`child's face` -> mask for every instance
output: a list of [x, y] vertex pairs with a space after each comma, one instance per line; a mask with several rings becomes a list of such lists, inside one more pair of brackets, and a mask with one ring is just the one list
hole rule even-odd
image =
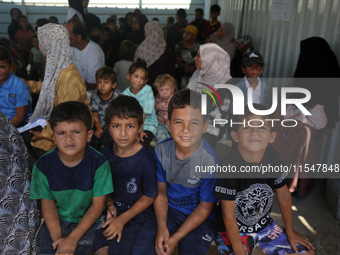
[[174, 87], [173, 85], [170, 81], [166, 81], [164, 85], [160, 88], [159, 87], [158, 92], [161, 98], [165, 99], [163, 100], [167, 100], [173, 95], [174, 91]]
[[28, 26], [28, 22], [26, 18], [20, 18], [18, 22], [18, 23], [21, 27], [26, 28]]
[[113, 83], [111, 79], [102, 78], [98, 78], [97, 81], [97, 86], [99, 94], [104, 95], [110, 94], [114, 88], [115, 88], [117, 83]]
[[174, 109], [172, 113], [171, 120], [167, 120], [168, 129], [172, 136], [176, 144], [176, 148], [183, 149], [181, 150], [189, 149], [195, 151], [198, 147], [200, 143], [203, 133], [205, 133], [208, 127], [208, 121], [204, 121], [201, 112], [200, 107], [195, 109], [189, 106], [184, 107], [186, 108], [180, 108]]
[[214, 12], [210, 12], [210, 15], [211, 19], [214, 19], [212, 20], [217, 19], [217, 17], [218, 17], [220, 13], [218, 12], [212, 11]]
[[244, 74], [245, 74], [247, 78], [256, 78], [261, 74], [263, 69], [263, 65], [259, 63], [254, 63], [250, 66], [242, 66], [242, 70]]
[[183, 41], [194, 41], [195, 39], [195, 35], [191, 33], [187, 32], [184, 32], [183, 37]]
[[200, 54], [200, 50], [198, 50], [197, 54], [194, 59], [195, 61], [196, 70], [197, 69], [201, 69], [202, 67], [202, 60]]
[[108, 33], [105, 31], [101, 31], [100, 36], [100, 37], [103, 41], [107, 41], [110, 37], [109, 33]]
[[7, 80], [10, 74], [11, 68], [11, 64], [8, 63], [4, 61], [0, 61], [0, 85], [4, 84]]
[[38, 47], [38, 39], [36, 38], [32, 38], [32, 42], [31, 42], [33, 47], [39, 48]]
[[58, 148], [58, 153], [62, 161], [73, 162], [77, 160], [81, 160], [85, 154], [87, 142], [90, 142], [93, 134], [93, 130], [88, 131], [83, 121], [74, 121], [70, 122], [64, 121], [60, 122], [54, 127], [53, 136], [55, 140], [55, 143]]
[[130, 82], [132, 90], [135, 91], [139, 91], [143, 88], [147, 81], [145, 73], [146, 72], [142, 69], [137, 69], [134, 73], [130, 74], [128, 72], [127, 77], [127, 78]]
[[112, 32], [116, 31], [117, 27], [117, 24], [113, 22], [109, 22], [111, 23], [107, 24], [107, 28], [108, 26]]
[[219, 40], [220, 39], [224, 37], [224, 32], [222, 26], [218, 29], [216, 36]]
[[110, 124], [108, 128], [110, 134], [115, 143], [115, 147], [116, 146], [120, 149], [125, 149], [132, 148], [135, 144], [137, 140], [139, 134], [141, 130], [141, 127], [139, 126], [137, 118], [119, 118], [116, 116], [112, 116]]
[[[264, 117], [256, 115], [252, 115], [247, 119], [245, 120], [246, 124], [244, 127], [242, 123], [239, 127], [237, 131], [231, 131], [231, 135], [233, 140], [238, 144], [238, 150], [244, 158], [245, 155], [249, 156], [263, 155], [269, 143], [274, 143], [276, 136], [276, 132], [271, 131], [270, 124]], [[250, 122], [250, 126], [260, 126], [258, 127], [251, 127], [247, 124], [249, 120], [255, 120]], [[261, 127], [262, 123], [260, 120], [262, 120], [264, 124]]]

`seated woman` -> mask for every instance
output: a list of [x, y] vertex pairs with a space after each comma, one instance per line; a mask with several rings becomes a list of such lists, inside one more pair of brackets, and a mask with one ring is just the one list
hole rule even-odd
[[[85, 84], [77, 68], [73, 62], [70, 51], [70, 45], [68, 32], [64, 26], [50, 23], [43, 26], [38, 29], [38, 36], [41, 52], [46, 58], [46, 65], [45, 74], [43, 82], [29, 81], [28, 84], [32, 93], [40, 93], [38, 101], [30, 120], [31, 122], [39, 118], [49, 120], [52, 109], [57, 105], [63, 102], [72, 101], [78, 101], [90, 105], [87, 97]], [[33, 136], [31, 139], [31, 145], [33, 146], [35, 156], [39, 157], [45, 152], [50, 150], [55, 147], [54, 140], [52, 136], [52, 131], [49, 124], [43, 128], [42, 132], [30, 131]]]
[[145, 31], [145, 39], [138, 47], [135, 53], [134, 58], [135, 63], [138, 58], [143, 60], [146, 62], [149, 73], [148, 84], [153, 84], [157, 76], [161, 74], [168, 73], [171, 75], [174, 75], [174, 68], [175, 66], [174, 61], [171, 55], [171, 51], [166, 45], [164, 37], [164, 32], [162, 27], [158, 21], [151, 21], [146, 24], [144, 29]]
[[[197, 92], [202, 93], [203, 89], [213, 92], [211, 88], [214, 88], [216, 84], [235, 84], [231, 79], [230, 72], [230, 58], [228, 53], [215, 43], [206, 43], [208, 44], [201, 45], [195, 59], [196, 70], [189, 81], [188, 88]], [[213, 126], [213, 119], [227, 119], [229, 111], [229, 96], [226, 89], [216, 90], [220, 96], [223, 105], [217, 104], [216, 108], [214, 102], [210, 101], [210, 97], [208, 95], [208, 114], [209, 126], [206, 133], [203, 136], [213, 148], [215, 147], [217, 142], [222, 138], [226, 130], [227, 125], [221, 126]]]
[[[340, 68], [336, 56], [331, 49], [327, 41], [319, 37], [312, 37], [301, 41], [300, 48], [300, 53], [296, 70], [294, 75], [293, 86], [307, 89], [311, 94], [311, 98], [304, 106], [314, 113], [310, 116], [306, 116], [306, 119], [302, 119], [300, 115], [294, 112], [295, 116], [288, 117], [297, 119], [298, 125], [292, 128], [277, 127], [277, 137], [273, 145], [277, 150], [285, 163], [297, 166], [307, 164], [311, 165], [319, 163], [320, 156], [323, 140], [323, 135], [321, 131], [322, 127], [334, 128], [336, 123], [339, 119], [339, 89], [336, 81], [339, 79], [314, 79], [317, 78], [336, 78], [340, 77]], [[289, 182], [289, 188], [291, 192], [296, 192], [297, 196], [303, 198], [307, 196], [314, 186], [314, 179], [310, 178], [304, 173], [297, 172], [293, 179]], [[313, 121], [308, 121], [309, 117], [313, 117]]]

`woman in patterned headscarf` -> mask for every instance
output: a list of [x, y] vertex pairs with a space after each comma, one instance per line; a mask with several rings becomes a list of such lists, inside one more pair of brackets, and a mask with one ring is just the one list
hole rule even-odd
[[173, 58], [171, 54], [171, 49], [167, 48], [166, 43], [164, 37], [164, 31], [162, 27], [158, 21], [151, 21], [146, 24], [144, 28], [145, 32], [145, 39], [138, 47], [135, 53], [134, 60], [136, 62], [138, 58], [144, 60], [147, 65], [149, 73], [148, 84], [153, 84], [157, 76], [161, 74], [167, 73], [174, 76], [174, 66], [175, 66]]
[[40, 223], [39, 212], [35, 201], [28, 199], [30, 184], [31, 171], [28, 152], [23, 140], [16, 128], [12, 125], [10, 120], [0, 111], [0, 175], [0, 244], [0, 254], [35, 254], [36, 246], [34, 239], [35, 233]]
[[[72, 101], [78, 101], [89, 105], [86, 92], [86, 87], [82, 78], [77, 68], [74, 64], [71, 57], [69, 35], [65, 27], [61, 25], [50, 23], [38, 28], [38, 34], [39, 46], [43, 54], [46, 58], [46, 63], [45, 74], [43, 82], [29, 81], [28, 84], [30, 87], [32, 93], [40, 93], [38, 101], [30, 120], [32, 122], [39, 118], [49, 120], [52, 109], [57, 105], [63, 102]], [[49, 124], [40, 132], [31, 131], [32, 135], [31, 144], [34, 148], [37, 148], [34, 153], [39, 154], [44, 151], [48, 151], [56, 146], [55, 145], [52, 136], [52, 131]]]

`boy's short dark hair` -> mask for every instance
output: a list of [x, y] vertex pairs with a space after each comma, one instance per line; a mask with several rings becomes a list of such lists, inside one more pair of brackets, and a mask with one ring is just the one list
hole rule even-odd
[[[201, 98], [200, 94], [187, 88], [185, 88], [180, 91], [175, 93], [171, 99], [168, 106], [168, 118], [170, 122], [171, 120], [172, 114], [175, 109], [182, 109], [186, 107], [187, 106], [189, 106], [195, 109], [199, 108], [201, 111]], [[207, 115], [203, 115], [203, 120], [206, 121], [207, 119]]]
[[4, 46], [0, 45], [0, 61], [3, 61], [9, 64], [13, 63], [12, 62], [12, 58], [11, 53], [8, 48], [7, 48]]
[[53, 23], [58, 24], [59, 22], [57, 17], [55, 16], [50, 16], [48, 20], [49, 20], [50, 23]]
[[170, 16], [167, 18], [170, 22], [171, 23], [173, 24], [175, 20], [174, 17]]
[[216, 12], [220, 13], [221, 9], [219, 5], [215, 4], [210, 7], [210, 12]]
[[121, 94], [117, 98], [110, 102], [105, 112], [105, 122], [108, 128], [109, 126], [112, 118], [115, 116], [122, 119], [125, 118], [137, 118], [138, 123], [140, 128], [143, 122], [143, 109], [137, 99], [133, 97]]
[[119, 47], [119, 57], [122, 59], [129, 61], [133, 61], [135, 52], [137, 47], [132, 41], [128, 40], [123, 40], [125, 41], [122, 41]]
[[54, 108], [51, 113], [50, 120], [50, 125], [53, 132], [55, 127], [58, 123], [63, 122], [74, 122], [79, 121], [83, 122], [86, 127], [88, 131], [91, 130], [92, 124], [92, 116], [91, 112], [89, 108], [86, 104], [80, 102], [74, 101], [70, 101], [59, 104], [55, 107]]
[[[233, 123], [236, 122], [243, 122], [243, 120], [246, 120], [250, 118], [252, 116], [257, 114], [252, 113], [247, 105], [245, 105], [244, 110], [244, 114], [242, 115], [233, 115], [232, 119]], [[253, 107], [258, 110], [269, 110], [265, 106], [261, 104], [253, 103]], [[231, 131], [233, 131], [237, 132], [239, 128], [239, 127], [243, 126], [239, 124], [235, 125], [233, 124], [231, 128]], [[261, 118], [264, 119], [271, 119], [272, 117], [272, 115], [270, 114], [268, 115], [261, 115]], [[271, 126], [271, 131], [272, 133], [273, 129]]]
[[108, 17], [106, 21], [106, 23], [108, 26], [111, 22], [112, 23], [116, 24], [116, 18], [112, 17]]
[[97, 70], [95, 76], [97, 81], [99, 78], [106, 79], [110, 79], [112, 82], [113, 83], [117, 82], [117, 75], [115, 71], [112, 68], [104, 66]]
[[87, 31], [85, 26], [83, 22], [78, 18], [75, 17], [70, 19], [65, 23], [68, 24], [73, 24], [73, 26], [72, 33], [75, 35], [73, 36], [81, 35], [81, 38], [84, 40], [88, 39], [87, 38]]

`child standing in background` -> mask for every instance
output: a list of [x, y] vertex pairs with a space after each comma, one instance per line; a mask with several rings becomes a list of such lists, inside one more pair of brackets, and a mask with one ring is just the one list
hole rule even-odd
[[30, 58], [31, 68], [29, 76], [29, 80], [36, 80], [38, 81], [43, 79], [42, 67], [43, 59], [44, 58], [39, 48], [39, 44], [37, 36], [37, 34], [33, 34], [31, 38], [31, 43], [33, 47], [31, 49], [31, 54]]
[[16, 32], [15, 39], [16, 43], [15, 45], [17, 50], [19, 51], [23, 58], [25, 62], [25, 67], [29, 64], [30, 51], [32, 47], [31, 42], [31, 36], [36, 33], [35, 32], [32, 27], [29, 23], [27, 17], [23, 15], [18, 18], [18, 24], [20, 25], [20, 29]]
[[147, 85], [148, 75], [148, 70], [144, 61], [139, 60], [132, 64], [127, 75], [127, 78], [130, 82], [131, 86], [124, 90], [122, 94], [134, 97], [137, 99], [142, 106], [144, 113], [143, 129], [140, 135], [140, 141], [146, 148], [155, 136], [156, 132], [157, 132], [158, 124], [155, 107], [155, 100], [153, 92], [151, 86]]
[[242, 70], [245, 75], [243, 79], [235, 85], [242, 90], [245, 100], [247, 103], [248, 88], [252, 88], [252, 102], [258, 104], [263, 104], [268, 110], [270, 107], [270, 99], [267, 86], [265, 82], [260, 79], [259, 77], [263, 70], [264, 62], [262, 55], [258, 52], [254, 51], [250, 51], [243, 54], [242, 63]]
[[167, 139], [169, 134], [168, 129], [166, 122], [168, 118], [168, 104], [174, 93], [175, 85], [175, 81], [173, 77], [171, 75], [167, 74], [162, 74], [157, 77], [155, 82], [154, 84], [158, 92], [158, 94], [156, 97], [156, 111], [157, 115], [158, 125], [156, 136], [156, 142], [159, 143]]
[[106, 67], [102, 67], [96, 71], [96, 79], [98, 91], [89, 92], [89, 102], [93, 115], [95, 130], [94, 135], [91, 140], [91, 145], [98, 150], [104, 145], [109, 144], [112, 140], [105, 123], [105, 111], [109, 103], [114, 99], [120, 94], [121, 94], [120, 90], [116, 89], [115, 88], [117, 84], [117, 76], [115, 72], [112, 68]]

